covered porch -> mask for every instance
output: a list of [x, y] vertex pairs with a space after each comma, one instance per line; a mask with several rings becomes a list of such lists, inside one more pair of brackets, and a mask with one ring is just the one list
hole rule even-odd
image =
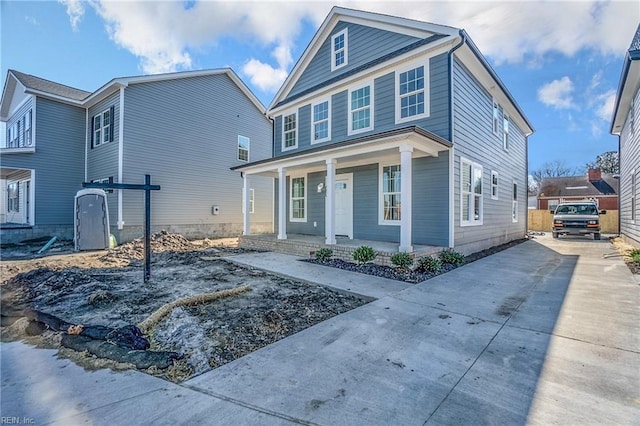
[[[351, 239], [347, 237], [336, 237], [335, 244], [325, 244], [325, 236], [319, 236], [296, 234], [289, 234], [286, 239], [279, 239], [277, 234], [264, 234], [260, 235], [244, 235], [239, 238], [240, 247], [257, 250], [279, 252], [303, 257], [314, 258], [317, 251], [322, 248], [332, 249], [333, 257], [347, 261], [353, 261], [352, 255], [354, 250], [361, 246], [369, 246], [378, 254], [373, 263], [391, 266], [391, 256], [398, 252], [398, 243], [356, 239]], [[419, 245], [414, 245], [412, 255], [417, 259], [421, 257], [436, 254], [446, 247]]]
[[[441, 152], [449, 153], [439, 160], [446, 173], [433, 182], [447, 188], [451, 142], [416, 126], [403, 128], [297, 151], [274, 158], [232, 168], [241, 173], [244, 180], [243, 205], [250, 205], [251, 180], [253, 176], [269, 176], [277, 180], [277, 211], [274, 217], [277, 233], [271, 238], [280, 242], [290, 239], [289, 233], [296, 235], [296, 244], [301, 245], [303, 236], [313, 238], [308, 249], [296, 249], [298, 254], [307, 256], [315, 248], [326, 246], [350, 256], [347, 252], [361, 245], [380, 246], [376, 251], [384, 253], [421, 252], [420, 246], [414, 247], [414, 216], [427, 214], [422, 206], [414, 208], [414, 162], [427, 158], [438, 158]], [[440, 234], [444, 233], [434, 246], [442, 247], [450, 245], [448, 221], [432, 221]], [[243, 245], [260, 240], [265, 237], [250, 238], [250, 215], [246, 208], [243, 217]], [[271, 250], [285, 251], [290, 244], [269, 244]], [[442, 206], [443, 216], [448, 217], [446, 206]], [[421, 186], [426, 181], [421, 169]], [[369, 244], [357, 242], [365, 239]]]

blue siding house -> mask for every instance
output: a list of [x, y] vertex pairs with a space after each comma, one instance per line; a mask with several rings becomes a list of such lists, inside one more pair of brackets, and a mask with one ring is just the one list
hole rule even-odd
[[620, 234], [631, 244], [640, 247], [640, 24], [626, 54], [619, 86], [615, 103], [614, 113], [611, 126], [611, 133], [619, 136], [620, 186], [619, 198], [620, 202]]
[[[242, 205], [243, 181], [228, 167], [271, 157], [272, 123], [265, 115], [265, 108], [231, 69], [217, 69], [146, 76], [115, 78], [94, 92], [82, 91], [13, 70], [8, 72], [0, 106], [0, 118], [7, 126], [6, 144], [0, 148], [1, 157], [0, 172], [2, 195], [0, 226], [3, 243], [55, 235], [61, 238], [73, 238], [74, 197], [84, 182], [143, 183], [145, 174], [151, 175], [153, 183], [163, 188], [152, 195], [152, 226], [154, 230], [164, 229], [191, 237], [237, 236], [243, 229], [243, 210], [252, 220], [251, 232], [273, 232], [273, 182], [271, 178], [253, 179], [248, 193], [247, 209]], [[142, 195], [136, 191], [114, 190], [107, 195], [112, 233], [121, 241], [127, 241], [142, 235], [144, 215]]]
[[[286, 240], [290, 234], [321, 236], [326, 245], [336, 245], [337, 237], [395, 243], [398, 251], [413, 252], [415, 246], [454, 247], [464, 252], [472, 252], [524, 237], [527, 229], [527, 139], [534, 129], [504, 85], [465, 32], [455, 28], [385, 15], [334, 7], [321, 26], [269, 106], [267, 113], [274, 123], [273, 157], [237, 166], [248, 186], [252, 180], [262, 176], [274, 178], [277, 240]], [[249, 233], [250, 217], [244, 216], [245, 235]]]

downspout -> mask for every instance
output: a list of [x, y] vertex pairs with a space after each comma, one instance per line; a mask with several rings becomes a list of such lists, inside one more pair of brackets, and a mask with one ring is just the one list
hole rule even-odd
[[88, 139], [89, 131], [88, 129], [90, 128], [88, 123], [89, 117], [88, 112], [89, 114], [88, 108], [85, 108], [85, 136], [84, 169], [84, 182], [87, 182], [88, 174]]
[[[118, 136], [119, 140], [118, 151], [118, 183], [123, 183], [123, 174], [124, 152], [124, 110], [124, 91], [125, 87], [121, 85], [119, 92], [119, 127]], [[122, 230], [124, 225], [123, 216], [123, 189], [118, 189], [117, 229]]]
[[621, 185], [621, 179], [620, 175], [621, 167], [621, 154], [620, 156], [621, 150], [621, 132], [618, 136], [618, 195], [618, 223], [617, 230], [618, 236], [621, 236], [621, 199], [620, 195]]
[[454, 115], [453, 110], [454, 106], [453, 77], [453, 53], [465, 43], [466, 37], [464, 30], [459, 30], [461, 41], [448, 52], [449, 68], [448, 78], [450, 98], [449, 117], [449, 138], [452, 143], [449, 153], [449, 213], [448, 246], [453, 249], [454, 245], [454, 230], [455, 218], [454, 185], [455, 181], [454, 174], [455, 167], [454, 160], [454, 152], [455, 148], [454, 135]]

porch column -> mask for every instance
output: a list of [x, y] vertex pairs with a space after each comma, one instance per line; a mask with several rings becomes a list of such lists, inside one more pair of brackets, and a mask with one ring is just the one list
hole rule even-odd
[[399, 252], [413, 252], [412, 241], [412, 157], [413, 147], [408, 145], [399, 146], [401, 163], [401, 206], [400, 241]]
[[250, 235], [250, 202], [249, 177], [246, 171], [243, 175], [243, 190], [242, 194], [243, 216], [243, 235]]
[[336, 165], [337, 161], [334, 159], [327, 159], [326, 162], [327, 169], [326, 182], [325, 215], [325, 244], [336, 244], [335, 231], [335, 185]]
[[277, 239], [287, 239], [286, 230], [286, 223], [287, 213], [286, 202], [287, 198], [286, 183], [286, 168], [280, 167], [278, 170], [278, 231]]

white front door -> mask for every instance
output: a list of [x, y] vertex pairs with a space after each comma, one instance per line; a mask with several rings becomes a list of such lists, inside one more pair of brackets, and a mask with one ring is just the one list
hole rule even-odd
[[351, 173], [345, 174], [336, 175], [335, 188], [335, 234], [341, 236], [347, 236], [352, 239], [353, 237], [353, 176]]

